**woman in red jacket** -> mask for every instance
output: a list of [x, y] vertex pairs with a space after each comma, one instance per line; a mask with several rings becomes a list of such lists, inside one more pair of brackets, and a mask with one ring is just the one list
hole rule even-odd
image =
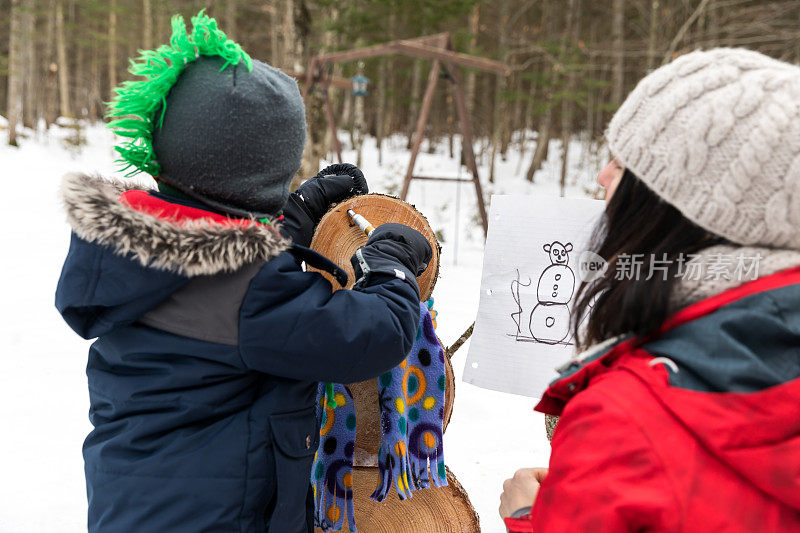
[[550, 469], [525, 469], [504, 484], [500, 511], [510, 532], [712, 531], [717, 532], [800, 531], [800, 69], [748, 50], [721, 49], [688, 54], [644, 77], [616, 113], [606, 135], [615, 158], [597, 179], [607, 190], [606, 217], [596, 232], [593, 250], [610, 263], [602, 278], [579, 288], [575, 316], [588, 316], [586, 327], [575, 331], [585, 351], [564, 367], [535, 409], [561, 418], [553, 436]]

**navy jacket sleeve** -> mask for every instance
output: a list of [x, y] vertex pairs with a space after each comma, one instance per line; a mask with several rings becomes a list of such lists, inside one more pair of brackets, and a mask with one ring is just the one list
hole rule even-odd
[[341, 290], [331, 294], [331, 284], [319, 274], [301, 271], [291, 255], [284, 253], [264, 265], [252, 282], [241, 307], [239, 325], [239, 344], [241, 356], [246, 365], [255, 370], [292, 379], [346, 383], [361, 381], [375, 377], [400, 363], [409, 353], [417, 332], [419, 320], [419, 301], [416, 280], [409, 272], [404, 278], [378, 274], [357, 290]]

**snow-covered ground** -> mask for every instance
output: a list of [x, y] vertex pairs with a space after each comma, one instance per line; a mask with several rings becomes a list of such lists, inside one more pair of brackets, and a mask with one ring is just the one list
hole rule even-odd
[[[70, 140], [72, 131], [55, 129], [48, 134], [30, 134], [19, 149], [0, 144], [0, 169], [6, 200], [0, 212], [0, 232], [4, 251], [0, 271], [0, 419], [3, 429], [0, 438], [0, 532], [72, 532], [85, 530], [86, 500], [81, 452], [82, 441], [89, 430], [85, 364], [88, 342], [79, 339], [60, 318], [53, 305], [54, 292], [70, 235], [56, 194], [61, 176], [68, 171], [96, 172], [108, 176], [115, 175], [113, 136], [98, 125], [84, 129], [85, 146], [78, 151]], [[484, 533], [505, 532], [497, 513], [502, 482], [521, 466], [546, 466], [549, 454], [542, 417], [532, 411], [532, 399], [480, 389], [460, 381], [468, 344], [452, 358], [457, 378], [454, 416], [445, 437], [445, 460], [464, 486], [481, 518]], [[472, 184], [414, 181], [408, 198], [425, 214], [442, 239], [441, 275], [434, 294], [439, 316], [439, 334], [445, 344], [453, 342], [474, 319], [478, 306], [483, 240]], [[552, 142], [549, 159], [530, 185], [523, 177], [533, 147], [529, 145], [522, 165], [517, 147], [510, 150], [506, 161], [496, 158], [496, 184], [486, 184], [486, 193], [558, 195], [560, 159], [558, 142]], [[394, 137], [384, 143], [383, 165], [378, 165], [374, 139], [367, 139], [363, 152], [363, 169], [374, 192], [398, 193], [408, 160], [404, 137]], [[576, 142], [570, 149], [567, 196], [585, 196], [594, 190], [593, 178], [602, 162]], [[426, 144], [417, 162], [417, 175], [458, 176], [458, 162], [449, 158], [444, 144], [429, 152]], [[489, 172], [485, 160], [480, 169], [485, 183]], [[347, 150], [345, 160], [355, 162], [355, 153]]]

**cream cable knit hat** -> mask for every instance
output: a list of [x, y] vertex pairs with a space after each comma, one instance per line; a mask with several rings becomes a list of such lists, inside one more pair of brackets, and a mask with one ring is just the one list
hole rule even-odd
[[630, 94], [610, 122], [606, 135], [611, 152], [630, 170], [660, 196], [701, 227], [741, 245], [800, 249], [800, 68], [748, 50], [722, 48], [686, 54], [646, 76]]

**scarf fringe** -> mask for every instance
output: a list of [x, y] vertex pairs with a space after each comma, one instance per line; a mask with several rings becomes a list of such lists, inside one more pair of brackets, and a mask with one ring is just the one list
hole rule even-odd
[[406, 452], [401, 456], [398, 468], [393, 468], [395, 455], [387, 455], [387, 460], [379, 466], [382, 473], [379, 485], [371, 495], [372, 500], [380, 503], [387, 498], [392, 487], [396, 486], [397, 494], [401, 501], [413, 497], [412, 493], [417, 490], [430, 488], [432, 483], [434, 487], [448, 486], [443, 460], [438, 454], [421, 459], [410, 455]]

